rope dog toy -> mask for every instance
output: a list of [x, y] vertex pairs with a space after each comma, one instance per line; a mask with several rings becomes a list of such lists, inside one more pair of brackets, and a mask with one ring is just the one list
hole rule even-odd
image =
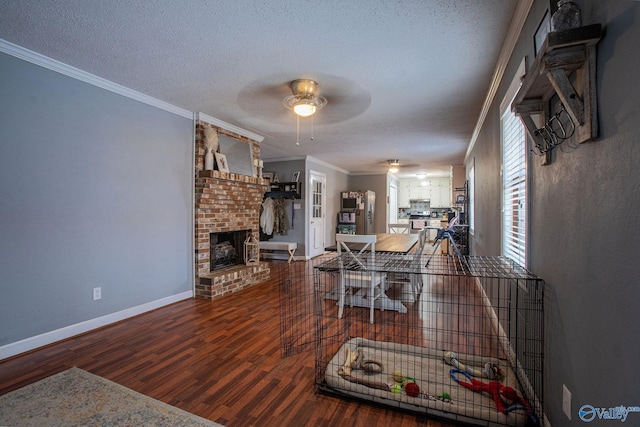
[[383, 364], [380, 362], [373, 360], [365, 360], [360, 363], [359, 367], [364, 371], [366, 375], [371, 375], [381, 373], [383, 372]]
[[345, 355], [345, 361], [338, 371], [338, 374], [343, 377], [350, 376], [352, 370], [357, 369], [363, 370], [366, 375], [378, 374], [383, 372], [384, 368], [382, 363], [371, 359], [363, 360], [364, 356], [362, 350], [359, 348], [355, 350], [351, 350], [350, 348], [346, 348]]
[[[468, 373], [459, 369], [452, 368], [450, 371], [450, 377], [460, 385], [470, 390], [477, 392], [485, 392], [491, 395], [498, 411], [506, 415], [511, 412], [520, 409], [525, 410], [535, 425], [539, 425], [539, 420], [527, 402], [519, 395], [515, 389], [509, 386], [505, 386], [497, 381], [492, 381], [485, 383], [474, 378]], [[463, 374], [471, 383], [459, 380], [455, 374]], [[504, 402], [510, 402], [510, 407], [506, 407]], [[517, 405], [511, 404], [511, 402], [517, 402]]]

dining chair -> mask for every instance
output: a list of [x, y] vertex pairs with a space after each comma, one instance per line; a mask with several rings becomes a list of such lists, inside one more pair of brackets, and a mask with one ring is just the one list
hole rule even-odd
[[[375, 244], [377, 240], [376, 235], [358, 235], [336, 234], [340, 282], [340, 286], [338, 318], [342, 318], [346, 295], [349, 294], [349, 303], [352, 308], [354, 298], [362, 298], [363, 301], [367, 301], [370, 309], [370, 323], [374, 324], [374, 316], [375, 300], [380, 299], [385, 289], [385, 274], [376, 270], [375, 255]], [[359, 250], [351, 249], [348, 244], [361, 244], [365, 245]], [[380, 304], [382, 311], [385, 305]]]
[[391, 223], [389, 224], [388, 225], [388, 232], [392, 234], [409, 234], [409, 224]]
[[418, 234], [418, 239], [415, 252], [407, 255], [395, 260], [390, 260], [384, 266], [391, 271], [395, 270], [398, 272], [395, 276], [400, 278], [393, 282], [403, 284], [401, 291], [402, 295], [402, 302], [415, 302], [417, 299], [422, 289], [422, 268], [423, 264], [422, 259], [423, 251], [427, 242], [426, 239], [427, 229], [422, 229]]

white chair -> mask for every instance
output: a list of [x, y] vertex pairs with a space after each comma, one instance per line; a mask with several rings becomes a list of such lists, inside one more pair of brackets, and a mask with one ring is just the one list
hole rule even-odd
[[[340, 282], [340, 286], [338, 318], [342, 318], [346, 294], [349, 293], [349, 303], [352, 308], [355, 300], [359, 306], [368, 306], [370, 310], [370, 323], [374, 324], [374, 311], [375, 301], [384, 294], [385, 286], [385, 275], [376, 270], [375, 257], [375, 251], [376, 235], [356, 235], [336, 234]], [[363, 244], [364, 246], [358, 251], [351, 249], [348, 244]], [[384, 304], [380, 304], [382, 310], [384, 310]]]
[[403, 224], [397, 223], [391, 224], [392, 223], [388, 224], [388, 233], [395, 234], [409, 234], [409, 224]]

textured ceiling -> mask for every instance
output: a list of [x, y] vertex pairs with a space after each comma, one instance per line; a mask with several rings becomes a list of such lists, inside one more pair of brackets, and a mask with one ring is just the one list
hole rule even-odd
[[[0, 38], [190, 111], [201, 112], [263, 136], [262, 159], [312, 156], [353, 173], [385, 173], [386, 159], [399, 158], [404, 172], [428, 171], [438, 173], [451, 164], [461, 164], [482, 107], [502, 44], [518, 1], [514, 0], [312, 1], [277, 0], [261, 1], [233, 0], [100, 0], [0, 0]], [[300, 120], [300, 146], [296, 145], [296, 117], [282, 105], [282, 98], [291, 94], [288, 83], [296, 78], [313, 78], [329, 103], [313, 119], [313, 141], [310, 118]]]

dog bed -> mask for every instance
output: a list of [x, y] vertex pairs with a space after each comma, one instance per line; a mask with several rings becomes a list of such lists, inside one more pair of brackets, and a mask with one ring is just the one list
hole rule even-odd
[[[470, 378], [459, 371], [452, 376], [453, 366], [445, 362], [445, 350], [438, 350], [395, 343], [375, 341], [362, 338], [353, 338], [343, 344], [327, 365], [325, 376], [325, 383], [328, 388], [342, 394], [419, 413], [436, 416], [470, 424], [485, 425], [526, 426], [529, 418], [527, 411], [522, 408], [504, 414], [497, 410], [494, 400], [488, 393], [473, 391], [460, 385], [453, 377], [457, 377], [459, 381], [471, 383]], [[496, 364], [502, 371], [501, 385], [513, 387], [522, 396], [517, 383], [515, 374], [507, 365], [506, 361], [457, 353], [457, 360], [468, 366], [483, 366], [488, 362]], [[339, 372], [348, 356], [347, 349], [353, 355], [355, 351], [362, 355], [360, 360], [369, 362], [353, 370], [346, 376], [341, 376]], [[398, 376], [404, 377], [404, 382], [413, 380], [419, 387], [418, 397], [409, 396], [399, 388]], [[476, 377], [483, 383], [490, 383], [488, 378]], [[414, 388], [411, 394], [416, 394]]]

